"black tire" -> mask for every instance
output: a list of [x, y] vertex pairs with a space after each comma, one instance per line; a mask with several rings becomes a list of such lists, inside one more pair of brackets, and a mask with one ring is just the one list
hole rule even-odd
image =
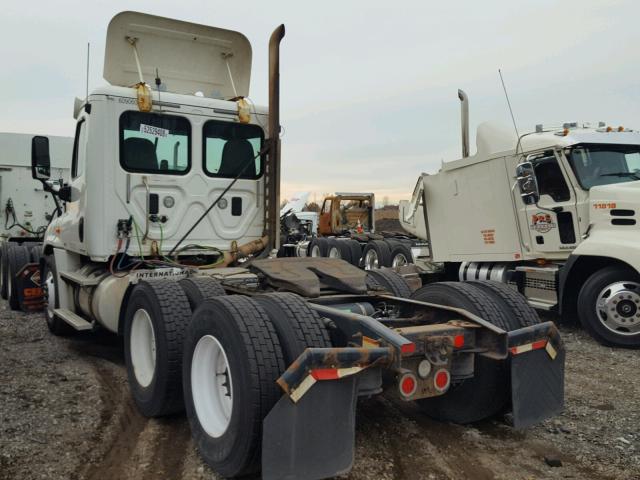
[[[578, 296], [578, 315], [583, 328], [596, 340], [603, 345], [610, 346], [633, 348], [640, 348], [640, 332], [634, 334], [620, 321], [616, 322], [610, 315], [619, 314], [618, 320], [637, 320], [636, 315], [640, 312], [636, 303], [627, 301], [633, 310], [633, 315], [629, 317], [619, 312], [614, 312], [601, 317], [596, 310], [596, 303], [600, 295], [607, 287], [616, 283], [626, 282], [640, 284], [640, 275], [632, 269], [619, 266], [610, 266], [595, 272], [588, 278], [582, 287]], [[636, 300], [640, 292], [630, 285], [624, 287], [629, 289], [629, 296]], [[622, 307], [626, 304], [621, 300], [616, 308]], [[612, 325], [608, 328], [605, 323]]]
[[191, 277], [180, 280], [179, 283], [188, 300], [191, 309], [193, 312], [204, 299], [209, 298], [226, 295], [226, 292], [218, 280], [211, 277]]
[[329, 348], [332, 346], [328, 332], [324, 326], [320, 317], [315, 311], [311, 309], [303, 298], [293, 293], [285, 292], [281, 293], [271, 293], [252, 297], [267, 313], [276, 330], [284, 357], [286, 368], [308, 347]]
[[367, 268], [366, 261], [368, 251], [373, 251], [377, 259], [377, 267], [372, 267], [374, 268], [389, 267], [391, 264], [391, 252], [389, 246], [385, 241], [381, 240], [370, 240], [366, 245], [363, 250], [362, 257], [362, 264], [363, 268]]
[[[410, 249], [407, 245], [400, 241], [389, 241], [391, 249], [391, 267], [400, 266], [406, 264], [413, 264], [413, 259], [412, 254]], [[406, 262], [402, 264], [400, 259], [402, 259]]]
[[[237, 295], [231, 295], [206, 300], [195, 310], [185, 341], [183, 375], [186, 411], [194, 441], [204, 461], [223, 477], [234, 477], [257, 472], [260, 467], [263, 420], [282, 394], [276, 380], [284, 369], [283, 357], [276, 331], [267, 314], [257, 303], [250, 298]], [[206, 432], [196, 411], [192, 386], [192, 364], [196, 347], [201, 339], [207, 337], [207, 341], [211, 341], [210, 335], [223, 347], [228, 366], [224, 373], [230, 372], [232, 389], [232, 404], [228, 426], [218, 437]]]
[[362, 248], [359, 242], [353, 239], [350, 239], [345, 241], [350, 250], [350, 256], [351, 264], [359, 268], [362, 257]]
[[30, 262], [30, 253], [27, 247], [23, 246], [15, 246], [8, 251], [8, 286], [7, 293], [9, 305], [12, 310], [20, 310], [20, 302], [21, 292], [19, 292], [17, 274], [24, 266]]
[[57, 336], [68, 336], [74, 334], [76, 330], [60, 318], [55, 316], [53, 311], [59, 307], [59, 292], [57, 276], [57, 270], [54, 255], [50, 254], [45, 256], [44, 261], [41, 265], [41, 283], [45, 299], [48, 300], [47, 276], [50, 271], [52, 275], [52, 284], [54, 288], [54, 293], [53, 297], [54, 305], [47, 304], [44, 309], [44, 314], [48, 329], [53, 334]]
[[334, 238], [328, 238], [327, 241], [328, 247], [326, 256], [330, 257], [332, 249], [336, 249], [339, 253], [339, 258], [347, 262], [351, 263], [351, 249], [348, 243], [348, 240], [341, 240]]
[[307, 253], [309, 257], [313, 256], [312, 254], [313, 250], [317, 247], [316, 251], [320, 254], [315, 256], [326, 257], [328, 249], [327, 239], [320, 237], [314, 237], [310, 242], [308, 246]]
[[9, 242], [3, 242], [0, 247], [0, 295], [3, 299], [7, 300], [7, 290], [8, 268], [8, 262], [7, 258], [8, 254], [8, 250], [11, 245]]
[[491, 296], [494, 300], [502, 305], [503, 309], [507, 309], [511, 314], [509, 317], [510, 323], [509, 322], [510, 330], [514, 330], [520, 328], [539, 324], [541, 321], [535, 309], [529, 305], [524, 296], [504, 283], [492, 281], [473, 281], [466, 282], [484, 291]]
[[367, 284], [369, 288], [374, 289], [381, 287], [395, 297], [406, 298], [410, 298], [412, 294], [411, 288], [403, 277], [394, 271], [387, 269], [379, 269], [377, 270], [369, 270], [367, 273]]
[[[175, 281], [167, 280], [155, 280], [153, 281], [141, 281], [134, 287], [128, 300], [124, 318], [125, 358], [129, 385], [132, 395], [139, 410], [145, 417], [156, 417], [178, 412], [183, 410], [182, 380], [182, 363], [184, 335], [191, 318], [191, 311], [187, 297]], [[143, 309], [148, 315], [152, 325], [155, 344], [155, 364], [150, 381], [141, 383], [136, 375], [132, 357], [132, 329], [135, 313]], [[136, 354], [140, 348], [136, 347]]]
[[[444, 395], [416, 401], [426, 414], [437, 420], [463, 424], [471, 423], [492, 417], [502, 412], [509, 402], [509, 370], [507, 362], [493, 360], [477, 355], [476, 359], [474, 377], [452, 385]], [[412, 299], [465, 309], [505, 330], [509, 330], [509, 320], [501, 306], [482, 290], [470, 284], [454, 282], [443, 282], [426, 285], [412, 293]]]

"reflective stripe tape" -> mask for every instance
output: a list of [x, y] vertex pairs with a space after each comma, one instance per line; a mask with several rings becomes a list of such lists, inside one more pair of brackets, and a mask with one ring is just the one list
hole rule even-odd
[[317, 381], [334, 380], [346, 377], [358, 373], [365, 368], [358, 366], [353, 367], [337, 369], [317, 369], [311, 370], [310, 374], [305, 377], [298, 387], [293, 391], [289, 395], [293, 402], [296, 404]]
[[514, 355], [525, 353], [531, 351], [541, 349], [546, 347], [548, 343], [546, 339], [540, 340], [530, 343], [510, 348], [510, 352]]

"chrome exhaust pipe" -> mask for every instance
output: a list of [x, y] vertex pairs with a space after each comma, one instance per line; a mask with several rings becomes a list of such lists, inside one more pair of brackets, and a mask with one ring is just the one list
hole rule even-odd
[[269, 146], [265, 186], [265, 226], [268, 239], [268, 249], [279, 249], [280, 243], [280, 218], [279, 214], [280, 196], [280, 172], [281, 168], [280, 153], [280, 92], [279, 77], [280, 43], [285, 34], [285, 25], [281, 25], [273, 31], [269, 41], [269, 137]]
[[462, 89], [458, 89], [458, 97], [461, 102], [461, 126], [462, 148], [462, 157], [465, 158], [469, 156], [469, 106], [468, 98], [466, 94]]

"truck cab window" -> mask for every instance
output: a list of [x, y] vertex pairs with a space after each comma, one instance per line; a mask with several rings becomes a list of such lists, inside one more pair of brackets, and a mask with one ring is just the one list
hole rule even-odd
[[203, 130], [204, 169], [207, 175], [214, 177], [234, 178], [242, 171], [241, 179], [258, 179], [262, 174], [262, 157], [255, 158], [261, 150], [264, 138], [263, 130], [255, 125], [239, 124], [212, 120], [205, 123]]
[[77, 123], [75, 136], [72, 157], [71, 175], [73, 180], [83, 174], [86, 158], [86, 139], [87, 129], [85, 120], [83, 119]]
[[190, 140], [191, 136], [191, 125], [186, 118], [162, 114], [127, 111], [120, 116], [120, 164], [127, 171], [139, 173], [166, 174], [178, 175], [187, 173], [190, 168], [191, 156]]
[[640, 145], [590, 144], [582, 144], [571, 149], [567, 154], [569, 163], [582, 187], [587, 190], [595, 186], [634, 181], [640, 180]]
[[570, 199], [570, 191], [556, 158], [554, 155], [537, 159], [534, 163], [534, 167], [540, 195], [549, 195], [555, 202], [566, 201]]

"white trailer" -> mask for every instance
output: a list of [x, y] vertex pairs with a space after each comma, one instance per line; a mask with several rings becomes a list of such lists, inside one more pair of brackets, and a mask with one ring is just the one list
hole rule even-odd
[[[46, 137], [33, 138], [33, 175], [66, 204], [65, 211], [50, 224], [44, 238], [40, 275], [46, 299], [45, 318], [52, 333], [60, 335], [99, 328], [124, 336], [126, 366], [131, 393], [140, 412], [150, 418], [186, 410], [194, 440], [204, 460], [225, 478], [261, 472], [264, 479], [296, 478], [321, 479], [348, 472], [354, 459], [356, 397], [378, 394], [385, 389], [407, 401], [417, 401], [429, 415], [446, 421], [467, 422], [488, 418], [512, 407], [515, 425], [523, 428], [559, 412], [563, 404], [564, 347], [553, 322], [541, 323], [532, 308], [512, 308], [521, 298], [517, 293], [486, 284], [432, 285], [413, 293], [401, 277], [389, 271], [365, 272], [342, 260], [326, 258], [274, 258], [280, 239], [279, 190], [279, 48], [285, 26], [275, 29], [269, 43], [269, 109], [251, 106], [247, 101], [251, 63], [251, 45], [237, 32], [127, 11], [112, 19], [107, 32], [104, 78], [111, 84], [94, 90], [76, 110], [76, 143], [71, 180], [58, 190], [49, 187], [51, 151]], [[18, 247], [8, 251], [15, 258], [20, 252]], [[145, 82], [155, 78], [153, 91]]]
[[[31, 172], [31, 143], [33, 134], [19, 133], [0, 133], [0, 207], [1, 211], [0, 236], [4, 238], [15, 237], [28, 237], [41, 235], [53, 216], [55, 206], [50, 193], [45, 192], [40, 182], [33, 180]], [[49, 136], [53, 161], [51, 167], [51, 180], [59, 181], [68, 181], [73, 147], [73, 137]]]
[[[32, 301], [13, 287], [15, 283], [13, 279], [17, 277], [26, 261], [38, 261], [40, 247], [36, 244], [41, 241], [48, 224], [57, 213], [56, 198], [51, 192], [44, 190], [42, 183], [33, 179], [31, 161], [31, 147], [33, 135], [20, 133], [0, 133], [0, 242], [0, 296], [9, 301], [12, 308], [30, 310], [41, 306], [37, 284], [33, 284], [26, 290]], [[48, 188], [56, 189], [69, 178], [73, 144], [73, 137], [50, 136], [50, 147], [55, 159], [51, 165], [51, 177], [48, 183]], [[8, 250], [15, 245], [25, 245], [29, 251], [24, 253], [18, 260], [12, 256], [13, 261], [9, 264]]]
[[640, 133], [623, 127], [569, 123], [556, 127], [537, 126], [536, 130], [517, 137], [512, 131], [499, 129], [489, 124], [480, 124], [477, 134], [477, 153], [468, 157], [467, 95], [459, 91], [463, 115], [463, 158], [444, 163], [438, 173], [420, 175], [411, 200], [400, 203], [400, 220], [403, 228], [428, 242], [414, 259], [417, 264], [442, 264], [449, 279], [468, 280], [472, 279], [493, 280], [509, 284], [521, 292], [536, 309], [557, 311], [565, 317], [576, 315], [592, 336], [604, 344], [640, 347], [640, 253], [637, 223], [640, 219]]

